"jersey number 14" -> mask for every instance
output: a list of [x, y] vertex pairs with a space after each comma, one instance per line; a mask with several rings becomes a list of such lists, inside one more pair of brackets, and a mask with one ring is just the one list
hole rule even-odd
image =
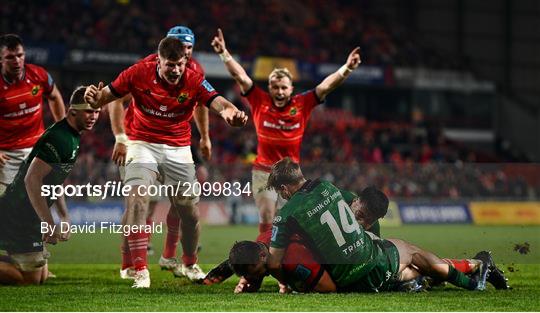
[[329, 227], [339, 247], [343, 246], [346, 242], [342, 232], [349, 233], [357, 232], [359, 235], [361, 232], [360, 227], [356, 220], [352, 211], [349, 206], [343, 199], [338, 202], [339, 217], [341, 226], [341, 229], [336, 220], [330, 212], [331, 211], [327, 210], [322, 214], [321, 213], [320, 221], [322, 225], [327, 224]]

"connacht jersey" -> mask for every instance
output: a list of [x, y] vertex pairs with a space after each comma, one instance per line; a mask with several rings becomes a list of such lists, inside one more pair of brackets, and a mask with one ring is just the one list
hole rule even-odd
[[[6, 192], [0, 199], [0, 241], [0, 247], [12, 252], [30, 252], [34, 249], [42, 249], [40, 226], [41, 221], [30, 202], [24, 181], [30, 165], [36, 157], [45, 162], [52, 167], [52, 171], [44, 178], [44, 185], [61, 185], [69, 174], [73, 167], [79, 152], [80, 134], [68, 124], [67, 120], [63, 119], [49, 127], [34, 146], [29, 156], [22, 164], [14, 180], [7, 188]], [[50, 207], [54, 201], [47, 197], [47, 203]]]
[[271, 247], [278, 248], [285, 248], [292, 234], [297, 234], [306, 239], [309, 246], [323, 260], [323, 264], [338, 287], [344, 287], [357, 281], [367, 274], [384, 257], [382, 250], [375, 245], [370, 237], [357, 222], [348, 204], [352, 199], [346, 199], [353, 194], [343, 195], [340, 189], [325, 181], [316, 180], [306, 182], [280, 210], [274, 220], [271, 243]]

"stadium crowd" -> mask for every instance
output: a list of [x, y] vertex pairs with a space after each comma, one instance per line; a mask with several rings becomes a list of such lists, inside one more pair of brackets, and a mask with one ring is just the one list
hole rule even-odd
[[[250, 1], [244, 0], [222, 1], [184, 1], [180, 10], [171, 0], [149, 1], [129, 0], [103, 1], [75, 0], [56, 5], [56, 1], [10, 1], [3, 2], [0, 12], [0, 21], [3, 30], [23, 34], [26, 44], [64, 44], [69, 48], [114, 50], [146, 53], [155, 49], [155, 43], [161, 39], [164, 30], [180, 23], [191, 27], [198, 38], [197, 50], [211, 52], [210, 41], [218, 27], [229, 33], [228, 44], [247, 58], [264, 55], [294, 58], [312, 62], [340, 62], [343, 57], [342, 47], [362, 46], [363, 64], [419, 66], [423, 65], [433, 68], [454, 68], [458, 62], [447, 57], [441, 57], [432, 49], [414, 40], [412, 35], [392, 21], [386, 20], [372, 10], [369, 0], [355, 1], [338, 1], [306, 0], [290, 2], [282, 1]], [[340, 38], [341, 45], [334, 45], [334, 38]]]
[[[454, 199], [473, 198], [502, 199], [522, 199], [537, 198], [540, 194], [540, 183], [529, 181], [512, 170], [512, 166], [505, 165], [502, 160], [480, 158], [475, 151], [447, 140], [439, 129], [430, 129], [407, 124], [367, 122], [362, 118], [354, 116], [342, 110], [324, 108], [315, 111], [306, 132], [302, 147], [302, 163], [307, 176], [326, 178], [352, 190], [358, 190], [369, 185], [375, 185], [391, 197], [404, 198]], [[250, 181], [250, 167], [255, 157], [257, 141], [253, 125], [249, 123], [244, 129], [227, 129], [212, 116], [210, 121], [213, 149], [213, 155], [209, 165], [210, 181]], [[102, 114], [102, 120], [96, 125], [96, 129], [84, 138], [78, 163], [69, 179], [69, 183], [84, 184], [88, 182], [95, 184], [118, 179], [118, 169], [110, 160], [114, 139], [110, 131], [107, 114]], [[193, 136], [198, 137], [195, 130]]]
[[[442, 58], [435, 52], [414, 41], [406, 30], [374, 13], [369, 0], [355, 1], [337, 1], [305, 0], [292, 2], [266, 1], [249, 2], [245, 0], [221, 1], [187, 1], [180, 10], [169, 0], [154, 2], [134, 0], [101, 1], [77, 0], [57, 5], [55, 1], [5, 1], [0, 12], [2, 28], [23, 35], [26, 44], [64, 44], [70, 48], [100, 49], [148, 53], [162, 37], [164, 30], [181, 22], [191, 27], [197, 36], [197, 51], [212, 51], [209, 43], [217, 28], [248, 31], [228, 31], [228, 44], [244, 56], [270, 55], [295, 58], [313, 62], [341, 62], [343, 57], [342, 47], [361, 45], [364, 64], [419, 66], [423, 65], [433, 68], [457, 67], [457, 62], [449, 58]], [[502, 197], [523, 198], [540, 196], [540, 186], [497, 166], [478, 165], [474, 162], [496, 162], [505, 160], [486, 159], [475, 152], [446, 141], [439, 128], [395, 123], [373, 123], [342, 111], [325, 108], [314, 111], [302, 143], [302, 162], [307, 169], [314, 163], [315, 174], [342, 181], [349, 187], [356, 189], [372, 183], [386, 191], [388, 195], [399, 197]], [[253, 123], [242, 129], [225, 129], [223, 123], [210, 122], [214, 151], [211, 166], [214, 179], [226, 180], [237, 176], [249, 182], [249, 166], [254, 161], [257, 142]], [[98, 183], [118, 177], [117, 168], [110, 160], [114, 139], [110, 130], [107, 114], [102, 114], [102, 120], [96, 126], [96, 130], [85, 137], [79, 163], [69, 180], [74, 183], [89, 182]], [[332, 38], [340, 38], [341, 45], [333, 45]], [[265, 14], [251, 14], [245, 11], [247, 7], [252, 12], [265, 12]]]

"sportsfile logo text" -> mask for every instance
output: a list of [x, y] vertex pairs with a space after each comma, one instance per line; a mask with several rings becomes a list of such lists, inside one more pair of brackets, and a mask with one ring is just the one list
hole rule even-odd
[[110, 197], [127, 197], [131, 195], [135, 195], [157, 197], [181, 196], [185, 197], [212, 196], [216, 197], [223, 196], [227, 197], [231, 196], [235, 197], [239, 197], [243, 195], [251, 196], [251, 187], [249, 181], [243, 185], [239, 182], [206, 182], [202, 183], [196, 182], [179, 182], [175, 185], [137, 185], [139, 186], [126, 185], [121, 182], [113, 181], [108, 181], [103, 185], [93, 185], [89, 183], [85, 185], [41, 185], [41, 196], [55, 200], [62, 196], [75, 197], [95, 197], [103, 199]]

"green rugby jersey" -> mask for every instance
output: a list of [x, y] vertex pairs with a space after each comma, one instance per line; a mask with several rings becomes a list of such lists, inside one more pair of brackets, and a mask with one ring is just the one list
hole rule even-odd
[[280, 210], [275, 218], [272, 232], [271, 247], [278, 248], [286, 248], [292, 234], [300, 234], [323, 261], [324, 266], [339, 288], [352, 284], [363, 277], [379, 262], [384, 258], [382, 250], [373, 244], [372, 240], [357, 222], [348, 204], [354, 194], [341, 191], [330, 183], [324, 181], [317, 180], [306, 182]]
[[[24, 180], [30, 165], [36, 156], [37, 157], [51, 166], [54, 169], [44, 178], [44, 184], [51, 185], [61, 185], [69, 174], [73, 167], [79, 152], [80, 137], [80, 133], [69, 125], [65, 118], [49, 127], [40, 138], [34, 146], [30, 154], [23, 162], [13, 182], [7, 188], [4, 198], [9, 201], [9, 204], [14, 204], [12, 207], [16, 208], [17, 206], [28, 205], [32, 208], [29, 201]], [[49, 206], [52, 205], [53, 200], [47, 199]]]

